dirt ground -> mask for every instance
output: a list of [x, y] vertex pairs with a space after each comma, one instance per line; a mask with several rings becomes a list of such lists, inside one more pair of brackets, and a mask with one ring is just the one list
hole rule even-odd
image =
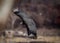
[[[1, 40], [5, 40], [6, 43], [12, 42], [13, 43], [13, 42], [16, 43], [60, 43], [60, 30], [58, 29], [48, 29], [44, 27], [44, 28], [39, 29], [41, 28], [37, 29], [37, 39], [33, 39], [26, 37], [17, 37], [7, 38], [3, 39], [1, 36], [0, 41], [4, 42]], [[25, 29], [21, 30], [24, 31], [24, 30]], [[26, 29], [25, 30], [26, 32]]]

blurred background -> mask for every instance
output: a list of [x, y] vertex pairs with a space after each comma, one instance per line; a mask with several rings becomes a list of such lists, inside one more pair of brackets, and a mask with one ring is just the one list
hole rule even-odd
[[[47, 37], [51, 38], [50, 37], [58, 37], [58, 38], [53, 38], [53, 39], [57, 39], [55, 41], [60, 42], [59, 40], [60, 39], [60, 0], [14, 0], [14, 5], [12, 6], [13, 7], [12, 10], [14, 10], [14, 9], [18, 8], [19, 10], [23, 10], [24, 12], [27, 13], [35, 22], [36, 23], [36, 27], [37, 27], [37, 35], [39, 37], [40, 36], [46, 37], [46, 40], [48, 40], [48, 38]], [[12, 11], [10, 13], [6, 23], [7, 22], [4, 29], [4, 31], [0, 32], [0, 35], [3, 35], [5, 30], [6, 35], [6, 37], [9, 37], [10, 36], [10, 32], [12, 36], [13, 34], [16, 34], [20, 32], [20, 34], [26, 33], [27, 34], [27, 30], [26, 30], [26, 27], [25, 24], [24, 25], [22, 19], [17, 16]], [[1, 3], [1, 0], [0, 0], [0, 3]], [[6, 32], [6, 31], [8, 31]], [[24, 32], [22, 33], [22, 32]], [[44, 40], [44, 38], [43, 39]], [[3, 30], [3, 29], [2, 29]], [[17, 36], [18, 37], [18, 36]], [[57, 40], [58, 40], [58, 41]]]

